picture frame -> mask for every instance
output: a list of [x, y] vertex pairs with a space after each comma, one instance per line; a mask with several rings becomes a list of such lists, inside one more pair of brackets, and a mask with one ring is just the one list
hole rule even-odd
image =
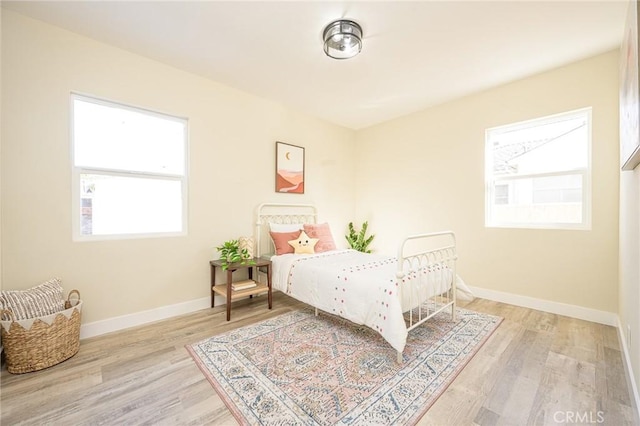
[[622, 170], [633, 170], [640, 162], [640, 111], [638, 38], [638, 2], [634, 0], [629, 2], [626, 25], [620, 53], [620, 91], [619, 95], [620, 103], [620, 162]]
[[281, 193], [304, 194], [305, 176], [305, 151], [304, 147], [289, 144], [282, 142], [276, 142], [276, 164], [275, 189], [277, 193]]

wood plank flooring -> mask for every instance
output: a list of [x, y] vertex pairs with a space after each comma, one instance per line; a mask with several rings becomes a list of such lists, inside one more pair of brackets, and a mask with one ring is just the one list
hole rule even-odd
[[[118, 332], [83, 340], [78, 354], [63, 363], [45, 370], [21, 375], [12, 375], [2, 368], [0, 384], [0, 424], [5, 425], [206, 425], [235, 425], [236, 421], [185, 350], [184, 345], [242, 326], [299, 308], [302, 304], [277, 291], [274, 295], [274, 310], [268, 311], [265, 296], [234, 302], [231, 321], [226, 323], [224, 306], [206, 310]], [[577, 424], [640, 425], [626, 382], [616, 328], [481, 299], [474, 299], [465, 308], [502, 316], [506, 319], [467, 366], [421, 420], [419, 425], [530, 425]]]

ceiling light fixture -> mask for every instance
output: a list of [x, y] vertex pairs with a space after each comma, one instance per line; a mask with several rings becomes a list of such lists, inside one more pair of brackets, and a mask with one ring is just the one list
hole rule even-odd
[[362, 29], [356, 22], [349, 20], [337, 20], [326, 26], [323, 33], [324, 45], [324, 51], [327, 56], [336, 59], [347, 59], [355, 56], [361, 51], [362, 45]]

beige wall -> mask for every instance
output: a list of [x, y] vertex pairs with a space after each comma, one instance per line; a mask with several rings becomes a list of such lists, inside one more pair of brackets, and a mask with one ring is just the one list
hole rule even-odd
[[[159, 63], [4, 10], [2, 16], [2, 203], [4, 207], [2, 240], [3, 282], [6, 289], [24, 289], [53, 276], [61, 277], [66, 290], [79, 289], [84, 300], [83, 323], [99, 320], [208, 297], [209, 261], [216, 253], [213, 247], [228, 239], [252, 234], [255, 209], [260, 202], [313, 202], [319, 207], [320, 219], [331, 222], [337, 241], [354, 213], [354, 132], [296, 112], [273, 103]], [[89, 242], [73, 242], [71, 228], [71, 181], [69, 119], [69, 97], [71, 90], [82, 93], [189, 118], [190, 154], [188, 237]], [[306, 195], [278, 194], [274, 193], [275, 145], [276, 140], [306, 147]]]
[[[371, 231], [377, 234], [375, 245], [379, 250], [394, 248], [399, 237], [408, 234], [450, 229], [457, 233], [459, 252], [459, 273], [470, 286], [616, 313], [618, 300], [618, 100], [617, 51], [593, 58], [509, 84], [360, 131], [357, 135], [356, 216], [360, 221], [369, 219]], [[593, 210], [592, 231], [508, 229], [492, 229], [484, 227], [484, 135], [487, 128], [576, 109], [593, 106]]]

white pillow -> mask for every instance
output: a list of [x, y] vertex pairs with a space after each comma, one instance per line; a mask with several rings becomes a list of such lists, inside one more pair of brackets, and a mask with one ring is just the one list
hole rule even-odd
[[65, 302], [63, 294], [63, 290], [60, 278], [55, 278], [27, 290], [4, 290], [0, 292], [0, 308], [12, 311], [16, 320], [20, 320], [40, 317], [49, 315], [65, 310]]
[[293, 232], [304, 229], [303, 228], [303, 223], [289, 224], [273, 223], [269, 223], [271, 233], [272, 232], [282, 233]]

